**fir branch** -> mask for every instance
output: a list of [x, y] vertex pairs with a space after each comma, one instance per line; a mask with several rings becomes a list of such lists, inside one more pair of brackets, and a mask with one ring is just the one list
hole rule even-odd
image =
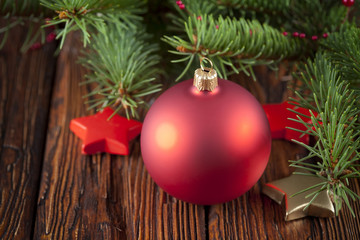
[[182, 1], [185, 7], [184, 10], [180, 8], [176, 1], [172, 0], [168, 1], [176, 11], [176, 13], [170, 12], [166, 14], [167, 18], [173, 23], [169, 26], [169, 30], [175, 33], [180, 37], [184, 37], [187, 35], [184, 31], [184, 22], [186, 22], [190, 16], [198, 17], [202, 15], [210, 15], [217, 16], [221, 13], [220, 9], [213, 0], [203, 1], [198, 1], [186, 0]]
[[324, 33], [329, 32], [333, 32], [337, 30], [340, 26], [342, 22], [345, 17], [348, 8], [342, 5], [341, 1], [335, 0], [325, 0], [327, 1], [319, 0], [292, 0], [290, 5], [290, 9], [286, 10], [286, 22], [283, 27], [288, 31], [295, 31], [305, 33], [309, 36], [315, 35], [320, 36]]
[[15, 1], [11, 0], [4, 0], [0, 2], [0, 14], [2, 19], [2, 23], [5, 23], [5, 26], [0, 26], [0, 37], [2, 38], [0, 41], [0, 49], [3, 47], [8, 39], [9, 31], [17, 26], [22, 25], [28, 24], [27, 33], [25, 40], [21, 48], [21, 52], [26, 52], [34, 42], [40, 39], [41, 43], [45, 43], [45, 30], [36, 26], [36, 24], [40, 25], [45, 24], [45, 18], [50, 12], [45, 8], [40, 5], [40, 0]]
[[[219, 17], [216, 21], [212, 15], [204, 15], [200, 18], [194, 16], [189, 18], [184, 24], [188, 40], [185, 40], [176, 36], [170, 37], [165, 35], [163, 40], [178, 50], [170, 52], [181, 56], [182, 58], [176, 61], [188, 61], [188, 66], [194, 57], [189, 57], [196, 55], [200, 57], [206, 56], [212, 60], [216, 69], [221, 77], [227, 76], [226, 67], [232, 69], [234, 73], [238, 73], [243, 70], [246, 74], [251, 75], [255, 78], [251, 67], [255, 65], [265, 64], [269, 65], [286, 58], [297, 56], [300, 52], [300, 40], [287, 38], [281, 34], [281, 32], [265, 24], [260, 24], [257, 20], [250, 21], [243, 19], [239, 20]], [[182, 77], [185, 72], [182, 73], [178, 79]]]
[[80, 29], [83, 34], [84, 47], [90, 42], [90, 32], [89, 28], [93, 27], [95, 29], [101, 28], [101, 26], [106, 22], [120, 21], [126, 23], [128, 26], [135, 27], [141, 19], [137, 14], [140, 14], [144, 12], [144, 1], [140, 0], [84, 0], [75, 0], [71, 1], [65, 0], [41, 0], [41, 4], [57, 13], [57, 16], [49, 23], [52, 25], [64, 24], [66, 26], [57, 34], [57, 38], [61, 38], [60, 48], [62, 48], [66, 35], [72, 31]]
[[360, 46], [359, 42], [360, 34], [360, 29], [355, 26], [351, 26], [345, 23], [338, 33], [331, 34], [328, 39], [322, 42], [322, 45], [327, 51], [328, 58], [336, 65], [337, 65], [343, 78], [349, 81], [352, 85], [354, 87], [358, 88], [360, 85]]
[[263, 0], [213, 0], [201, 1], [183, 0], [182, 2], [186, 8], [180, 9], [178, 5], [174, 1], [170, 0], [170, 2], [177, 11], [178, 15], [181, 19], [186, 21], [189, 16], [198, 16], [207, 14], [207, 15], [211, 14], [214, 16], [225, 16], [240, 17], [251, 19], [263, 19], [265, 16], [265, 19], [270, 20], [270, 18], [266, 16], [269, 15], [273, 18], [278, 18], [279, 15], [283, 16], [285, 10], [289, 9], [290, 0], [275, 0], [271, 1]]
[[40, 0], [31, 0], [21, 1], [7, 0], [4, 0], [0, 1], [0, 11], [1, 15], [6, 16], [21, 16], [38, 15], [45, 12], [46, 11], [40, 4]]
[[207, 14], [208, 15], [210, 14], [214, 16], [228, 16], [237, 18], [256, 19], [262, 23], [267, 22], [265, 23], [275, 22], [278, 27], [283, 21], [279, 20], [284, 17], [284, 11], [288, 9], [290, 0], [275, 0], [271, 1], [263, 0], [218, 0], [198, 1], [186, 0], [182, 1], [185, 7], [184, 9], [180, 9], [175, 3], [175, 1], [170, 1], [178, 13], [178, 17], [174, 15], [170, 15], [173, 21], [177, 25], [179, 30], [183, 29], [182, 28], [182, 24], [179, 24], [180, 20], [187, 20], [188, 16], [199, 16]]
[[272, 1], [262, 0], [216, 0], [217, 4], [221, 6], [221, 5], [240, 9], [247, 9], [261, 11], [268, 11], [266, 12], [272, 11], [276, 11], [276, 12], [284, 10], [284, 8], [288, 8], [290, 4], [291, 0], [276, 0]]
[[99, 28], [99, 32], [94, 38], [90, 45], [90, 49], [81, 60], [84, 66], [94, 72], [86, 77], [88, 78], [87, 84], [95, 83], [96, 87], [87, 97], [97, 95], [102, 97], [93, 99], [87, 102], [91, 104], [89, 108], [99, 107], [102, 109], [108, 106], [112, 106], [116, 108], [115, 113], [124, 108], [128, 119], [131, 113], [132, 117], [138, 117], [137, 108], [145, 103], [143, 98], [161, 90], [161, 85], [155, 83], [156, 77], [160, 70], [154, 66], [159, 62], [159, 56], [155, 54], [158, 49], [157, 45], [148, 43], [149, 36], [144, 31], [136, 30], [129, 31], [127, 27], [122, 24], [110, 24], [108, 25], [103, 25]]
[[177, 6], [176, 1], [169, 0], [172, 5], [174, 9], [176, 9], [178, 14], [182, 19], [186, 21], [189, 16], [197, 16], [209, 14], [217, 15], [220, 14], [220, 10], [216, 3], [212, 0], [204, 1], [198, 1], [186, 0], [182, 1], [185, 7], [184, 9], [180, 9], [178, 5]]
[[[291, 166], [308, 170], [316, 176], [327, 179], [326, 188], [322, 188], [329, 190], [335, 203], [336, 213], [340, 210], [343, 201], [349, 208], [353, 215], [354, 215], [348, 201], [348, 195], [353, 199], [358, 196], [346, 187], [349, 183], [347, 178], [354, 177], [360, 177], [360, 173], [357, 168], [360, 157], [359, 153], [360, 145], [360, 129], [357, 124], [359, 112], [357, 105], [359, 98], [352, 89], [349, 88], [349, 83], [341, 77], [341, 75], [332, 63], [322, 54], [318, 54], [314, 62], [309, 60], [304, 68], [304, 71], [299, 78], [307, 89], [311, 90], [312, 94], [306, 97], [299, 99], [290, 99], [298, 106], [305, 108], [310, 108], [312, 125], [302, 123], [307, 129], [306, 133], [310, 132], [314, 132], [318, 142], [314, 146], [310, 146], [297, 142], [309, 150], [309, 155], [297, 161], [292, 161]], [[320, 157], [320, 161], [315, 163], [310, 163], [306, 161], [314, 156]], [[318, 112], [317, 118], [313, 112]], [[301, 96], [301, 91], [296, 93]], [[310, 190], [310, 188], [302, 190], [305, 191]]]
[[246, 12], [250, 12], [259, 13], [263, 15], [269, 15], [272, 17], [283, 15], [285, 10], [289, 9], [290, 4], [291, 0], [275, 0], [271, 1], [263, 0], [214, 0], [220, 9], [224, 9], [228, 13], [231, 15], [234, 15], [234, 10], [240, 11], [244, 17], [246, 14]]

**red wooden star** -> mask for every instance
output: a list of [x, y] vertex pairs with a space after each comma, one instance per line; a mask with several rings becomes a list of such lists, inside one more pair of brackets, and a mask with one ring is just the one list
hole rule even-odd
[[129, 120], [116, 114], [109, 120], [107, 119], [115, 112], [110, 108], [105, 108], [104, 110], [94, 115], [73, 119], [70, 123], [70, 128], [79, 138], [83, 140], [82, 149], [82, 154], [94, 154], [100, 152], [106, 152], [111, 154], [128, 155], [129, 151], [128, 142], [140, 134], [142, 126], [142, 123], [134, 120]]
[[[307, 128], [303, 124], [287, 119], [290, 118], [297, 119], [297, 114], [287, 109], [293, 109], [307, 116], [311, 116], [309, 110], [307, 109], [295, 106], [287, 102], [284, 102], [280, 104], [267, 104], [262, 106], [267, 116], [270, 126], [271, 133], [273, 139], [285, 139], [289, 141], [292, 139], [294, 139], [308, 145], [309, 143], [309, 135], [305, 134], [304, 136], [300, 137], [303, 133], [285, 128], [289, 127], [305, 131]], [[302, 116], [299, 116], [306, 122], [311, 123], [310, 118], [306, 118]], [[314, 113], [315, 117], [318, 114]]]

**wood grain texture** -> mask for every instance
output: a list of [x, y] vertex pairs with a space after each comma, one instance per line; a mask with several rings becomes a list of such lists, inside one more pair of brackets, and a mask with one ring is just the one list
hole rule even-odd
[[77, 64], [78, 57], [81, 46], [80, 42], [75, 40], [81, 35], [69, 35], [58, 59], [56, 76], [51, 105], [47, 139], [38, 203], [34, 238], [51, 239], [117, 239], [125, 235], [124, 226], [121, 210], [121, 200], [116, 198], [116, 193], [112, 188], [117, 185], [111, 175], [112, 162], [110, 155], [94, 155], [90, 157], [81, 155], [80, 148], [81, 142], [69, 129], [70, 119], [88, 114], [83, 103], [82, 95], [88, 92], [87, 88], [79, 85], [86, 71]]
[[132, 152], [131, 157], [124, 159], [124, 168], [121, 174], [123, 176], [124, 188], [124, 208], [126, 215], [129, 240], [130, 239], [206, 239], [205, 226], [205, 211], [204, 206], [189, 204], [171, 197], [159, 188], [153, 181], [145, 169], [140, 153], [140, 148], [139, 141], [137, 141]]
[[81, 96], [89, 92], [87, 87], [78, 87], [86, 71], [75, 63], [79, 54], [80, 43], [78, 42], [79, 34], [69, 36], [58, 59], [56, 81], [52, 100], [44, 162], [38, 204], [34, 238], [49, 239], [205, 239], [205, 216], [204, 207], [188, 204], [170, 197], [156, 186], [146, 171], [141, 158], [138, 138], [131, 143], [131, 153], [129, 157], [113, 156], [102, 154], [87, 156], [81, 155], [80, 150], [81, 141], [69, 130], [70, 119], [93, 113], [86, 111]]
[[13, 29], [10, 33], [9, 41], [0, 52], [0, 239], [29, 239], [33, 231], [34, 215], [38, 190], [46, 132], [49, 107], [49, 102], [56, 60], [54, 56], [55, 43], [47, 44], [41, 49], [21, 54], [19, 50], [26, 36], [26, 26]]

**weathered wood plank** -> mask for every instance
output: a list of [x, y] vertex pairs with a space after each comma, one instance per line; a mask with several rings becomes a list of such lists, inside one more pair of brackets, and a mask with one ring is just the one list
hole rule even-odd
[[75, 34], [68, 37], [59, 57], [49, 119], [48, 131], [40, 189], [38, 200], [38, 204], [34, 238], [57, 239], [116, 239], [122, 236], [126, 239], [121, 208], [121, 200], [116, 189], [120, 185], [112, 175], [113, 162], [110, 155], [103, 155], [83, 156], [80, 152], [81, 141], [69, 130], [70, 119], [92, 113], [85, 111], [86, 107], [83, 102], [82, 96], [88, 92], [87, 88], [79, 85], [86, 72], [77, 62], [82, 43], [76, 40], [81, 36]]
[[153, 181], [150, 176], [146, 171], [140, 155], [140, 147], [138, 142], [135, 143], [132, 156], [124, 160], [124, 170], [122, 173], [124, 184], [124, 194], [125, 198], [123, 203], [126, 214], [127, 231], [129, 239], [205, 239], [205, 213], [204, 206], [189, 204], [171, 197], [160, 189]]
[[91, 156], [81, 156], [80, 151], [81, 142], [68, 128], [71, 119], [89, 114], [85, 109], [81, 96], [89, 92], [87, 88], [78, 86], [86, 71], [80, 66], [75, 64], [80, 46], [78, 41], [79, 35], [70, 35], [66, 42], [58, 60], [56, 81], [52, 100], [48, 132], [40, 190], [34, 238], [63, 239], [205, 239], [205, 214], [204, 207], [187, 204], [170, 197], [156, 186], [146, 171], [140, 155], [139, 138], [131, 143], [131, 155], [127, 157], [113, 156], [106, 154], [99, 154]]
[[[356, 214], [356, 218], [352, 217], [350, 211], [344, 208], [337, 218], [316, 218], [310, 217], [289, 222], [284, 222], [284, 216], [283, 207], [278, 205], [269, 198], [261, 194], [261, 185], [267, 182], [288, 176], [294, 169], [289, 168], [288, 159], [297, 159], [297, 154], [301, 155], [305, 154], [304, 149], [293, 143], [281, 140], [274, 140], [272, 144], [272, 150], [269, 163], [263, 175], [257, 184], [246, 194], [226, 204], [211, 206], [209, 214], [209, 231], [208, 233], [209, 239], [358, 239], [360, 236], [359, 224], [360, 212], [360, 202], [350, 202]], [[278, 81], [286, 71], [280, 71], [278, 79], [272, 74], [268, 74], [265, 68], [258, 68], [259, 78], [257, 82], [253, 82], [246, 78], [234, 79], [246, 88], [256, 96], [260, 102], [268, 101], [275, 102], [283, 101], [284, 97], [281, 93], [288, 94], [283, 86], [284, 82]], [[359, 180], [351, 182], [353, 188], [355, 192], [360, 193]]]
[[31, 51], [24, 55], [18, 52], [26, 35], [26, 27], [17, 27], [10, 32], [9, 40], [0, 52], [0, 239], [29, 239], [33, 230], [35, 208], [38, 191], [46, 131], [52, 82], [55, 69], [56, 58], [54, 57], [55, 43], [47, 44], [39, 50]]

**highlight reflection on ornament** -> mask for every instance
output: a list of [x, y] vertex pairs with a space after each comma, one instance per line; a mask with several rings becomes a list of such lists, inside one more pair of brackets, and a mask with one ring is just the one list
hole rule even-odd
[[176, 128], [170, 123], [164, 122], [166, 123], [161, 124], [156, 130], [156, 136], [155, 134], [156, 142], [161, 149], [167, 150], [172, 149], [176, 143], [178, 138], [178, 134]]
[[241, 195], [250, 189], [258, 180], [262, 174], [267, 164], [271, 147], [271, 136], [266, 116], [260, 104], [248, 91], [233, 82], [212, 76], [205, 77], [214, 71], [205, 71], [200, 80], [201, 87], [214, 86], [215, 83], [201, 83], [201, 81], [217, 81], [216, 88], [212, 91], [198, 89], [192, 84], [200, 82], [191, 79], [180, 83], [164, 92], [154, 103], [150, 109], [144, 121], [141, 137], [141, 151], [146, 168], [153, 179], [161, 188], [170, 194], [182, 200], [199, 204], [214, 204], [229, 201]]

